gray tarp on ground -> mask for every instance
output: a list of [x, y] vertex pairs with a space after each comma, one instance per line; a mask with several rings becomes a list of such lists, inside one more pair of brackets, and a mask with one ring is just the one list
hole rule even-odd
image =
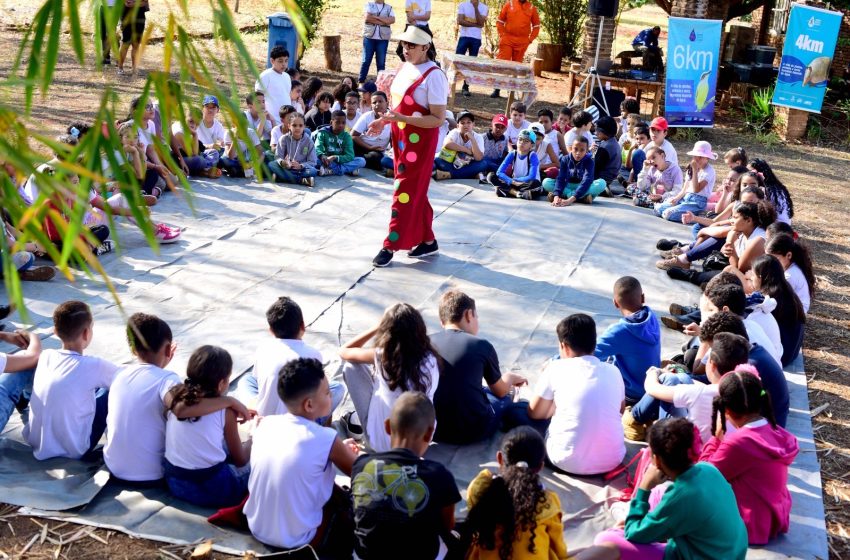
[[[323, 179], [316, 190], [226, 180], [195, 182], [194, 215], [184, 201], [170, 193], [153, 211], [158, 220], [187, 227], [183, 240], [154, 254], [137, 231], [125, 223], [118, 226], [122, 251], [103, 259], [127, 314], [140, 310], [156, 313], [171, 324], [179, 350], [170, 368], [182, 374], [191, 351], [200, 344], [220, 344], [233, 354], [236, 374], [249, 369], [256, 344], [268, 335], [263, 312], [279, 295], [291, 295], [302, 307], [308, 327], [307, 341], [322, 350], [331, 376], [340, 373], [335, 350], [341, 341], [375, 324], [386, 306], [403, 299], [421, 309], [431, 330], [438, 329], [437, 300], [446, 287], [460, 287], [478, 300], [482, 335], [495, 344], [504, 368], [518, 370], [535, 380], [542, 364], [556, 351], [554, 327], [564, 315], [582, 310], [595, 316], [600, 331], [619, 318], [610, 301], [615, 278], [628, 273], [640, 278], [649, 304], [659, 314], [672, 302], [695, 303], [698, 292], [694, 286], [672, 281], [653, 267], [658, 237], [689, 237], [687, 228], [661, 220], [623, 201], [603, 199], [592, 205], [555, 210], [544, 203], [497, 199], [491, 191], [466, 183], [434, 183], [430, 192], [442, 254], [426, 262], [411, 261], [400, 254], [389, 269], [373, 270], [370, 263], [386, 232], [391, 182], [367, 172], [362, 177]], [[67, 475], [29, 459], [30, 478], [0, 468], [1, 501], [70, 512], [39, 512], [46, 516], [62, 516], [168, 542], [189, 542], [210, 536], [221, 551], [265, 550], [248, 536], [210, 526], [204, 519], [209, 512], [187, 506], [161, 493], [123, 490], [110, 484], [96, 496], [103, 475], [66, 461]], [[793, 410], [788, 427], [800, 438], [801, 452], [789, 475], [794, 502], [791, 533], [750, 557], [826, 558], [827, 551], [819, 469], [813, 443], [804, 374], [789, 374]], [[55, 337], [48, 336], [53, 306], [69, 298], [82, 299], [91, 305], [96, 318], [94, 342], [88, 351], [123, 364], [132, 361], [123, 335], [124, 316], [100, 281], [80, 277], [74, 285], [58, 279], [49, 283], [24, 285], [33, 325], [44, 333], [46, 347], [56, 347]], [[594, 533], [612, 523], [606, 507], [626, 482], [621, 477], [606, 488], [599, 479], [567, 477], [546, 472], [546, 485], [559, 492], [565, 512], [567, 544], [572, 548], [588, 545]], [[483, 465], [493, 461], [496, 440], [457, 450], [449, 446], [434, 448], [428, 454], [447, 462], [462, 489]], [[662, 339], [665, 356], [674, 353], [685, 339], [665, 328]], [[5, 443], [0, 449], [1, 462], [29, 460], [19, 447]], [[47, 486], [62, 479], [63, 493]]]

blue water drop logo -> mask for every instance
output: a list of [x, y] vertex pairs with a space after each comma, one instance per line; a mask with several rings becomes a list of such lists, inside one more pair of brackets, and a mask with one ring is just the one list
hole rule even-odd
[[689, 36], [689, 40], [692, 42], [696, 40], [696, 34], [694, 29], [693, 28]]

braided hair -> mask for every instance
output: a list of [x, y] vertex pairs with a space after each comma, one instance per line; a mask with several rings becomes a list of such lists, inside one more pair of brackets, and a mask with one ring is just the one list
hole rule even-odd
[[771, 426], [775, 429], [777, 425], [775, 419], [769, 393], [765, 390], [759, 377], [749, 372], [743, 371], [733, 371], [723, 376], [718, 387], [718, 396], [714, 397], [713, 404], [711, 426], [717, 426], [718, 418], [720, 418], [721, 428], [724, 434], [727, 432], [725, 415], [727, 411], [743, 416], [756, 413], [767, 419]]
[[[171, 389], [172, 402], [168, 410], [173, 412], [178, 403], [184, 403], [188, 406], [196, 404], [202, 399], [220, 396], [219, 387], [222, 380], [228, 379], [231, 373], [233, 364], [231, 356], [224, 348], [204, 344], [192, 353], [187, 366], [187, 377], [185, 381]], [[199, 417], [179, 420], [198, 421]]]
[[779, 214], [786, 210], [789, 218], [793, 218], [794, 214], [794, 205], [790, 193], [786, 187], [776, 176], [767, 162], [760, 158], [755, 158], [749, 163], [749, 167], [762, 175], [764, 180], [767, 199], [773, 204]]

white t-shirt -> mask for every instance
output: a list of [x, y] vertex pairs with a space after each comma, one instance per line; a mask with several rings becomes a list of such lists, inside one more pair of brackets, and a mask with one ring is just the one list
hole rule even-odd
[[[405, 12], [412, 12], [416, 16], [422, 16], [431, 11], [431, 0], [406, 0], [405, 5]], [[426, 20], [424, 21], [417, 21], [416, 24], [420, 26], [427, 26], [430, 22]]]
[[523, 121], [519, 127], [516, 127], [513, 122], [513, 120], [509, 119], [505, 134], [509, 141], [512, 145], [516, 145], [517, 140], [518, 136], [521, 131], [529, 128], [531, 123], [527, 120], [523, 120]]
[[785, 277], [800, 300], [805, 313], [808, 313], [811, 301], [810, 293], [808, 283], [800, 267], [795, 263], [791, 263], [790, 267], [785, 272]]
[[[5, 370], [7, 362], [7, 354], [0, 352], [0, 372], [5, 372]], [[3, 428], [1, 427], [0, 427], [1, 430]]]
[[751, 316], [742, 320], [747, 331], [748, 339], [751, 344], [757, 344], [766, 350], [774, 359], [777, 363], [781, 365], [781, 351], [777, 352], [776, 347], [759, 323], [751, 319]]
[[484, 149], [484, 136], [474, 131], [471, 132], [469, 140], [468, 139], [465, 143], [462, 138], [460, 128], [456, 128], [450, 131], [449, 131], [444, 140], [444, 144], [449, 142], [453, 142], [466, 148], [471, 148], [474, 139], [483, 155]]
[[277, 391], [278, 380], [281, 369], [288, 363], [299, 358], [313, 358], [322, 361], [320, 352], [305, 344], [302, 340], [270, 338], [260, 345], [256, 352], [253, 373], [257, 380], [258, 391], [256, 411], [263, 416], [285, 414], [287, 410]]
[[[458, 4], [457, 14], [462, 15], [471, 20], [477, 20], [476, 9], [469, 0]], [[482, 27], [459, 26], [459, 37], [467, 37], [479, 40], [482, 40]], [[486, 20], [488, 13], [488, 7], [483, 1], [479, 1], [477, 8], [477, 12], [483, 16]]]
[[[216, 141], [219, 140], [224, 143], [225, 131], [221, 122], [217, 120], [214, 120], [212, 126], [208, 128], [202, 119], [198, 124], [196, 132], [199, 140], [207, 149], [211, 148]], [[181, 133], [182, 131], [182, 126], [180, 123], [176, 123]]]
[[[572, 128], [566, 133], [565, 138], [565, 144], [568, 150], [571, 149], [572, 145], [575, 141], [575, 140], [579, 135], [578, 128]], [[581, 134], [588, 140], [588, 151], [594, 146], [594, 142], [592, 134], [588, 131], [586, 131]]]
[[[252, 152], [241, 139], [237, 139], [237, 148], [242, 154], [243, 158], [247, 161], [253, 161]], [[255, 146], [260, 145], [260, 141], [256, 131], [252, 128], [248, 128], [246, 131], [248, 137]], [[232, 144], [235, 132], [229, 129], [225, 131], [224, 140], [225, 146]]]
[[90, 447], [91, 428], [96, 406], [95, 393], [97, 389], [110, 387], [118, 369], [116, 365], [98, 357], [82, 355], [69, 350], [45, 350], [41, 355], [35, 372], [32, 396], [30, 403], [30, 423], [24, 427], [23, 436], [32, 447], [35, 458], [41, 460], [57, 457], [80, 458]]
[[551, 158], [549, 157], [548, 150], [549, 146], [551, 145], [548, 139], [544, 137], [543, 139], [535, 151], [537, 153], [540, 166], [548, 164], [551, 162]]
[[335, 470], [329, 459], [330, 451], [337, 437], [335, 430], [320, 426], [311, 420], [290, 414], [265, 417], [254, 431], [250, 462], [251, 470], [248, 485], [250, 495], [244, 509], [252, 535], [263, 543], [284, 548], [294, 548], [310, 543], [322, 521], [322, 509], [332, 494]]
[[137, 127], [138, 139], [141, 145], [143, 150], [146, 150], [149, 145], [153, 144], [153, 139], [156, 135], [156, 127], [154, 122], [151, 119], [148, 123], [146, 128]]
[[[672, 144], [666, 139], [665, 139], [659, 147], [664, 151], [665, 155], [665, 160], [669, 162], [675, 163], [677, 165], [679, 164], [678, 160], [678, 156], [676, 151]], [[654, 143], [650, 142], [650, 145], [654, 145]]]
[[[358, 121], [361, 115], [359, 108], [354, 117], [350, 120], [346, 115], [346, 124], [345, 131], [350, 133], [354, 128], [355, 125]], [[389, 126], [384, 128], [390, 128]]]
[[[264, 119], [264, 115], [258, 112], [258, 116], [255, 120], [252, 116], [250, 110], [245, 110], [244, 113], [247, 119], [249, 124], [253, 129], [253, 130], [257, 131], [259, 126], [262, 119]], [[270, 140], [271, 130], [274, 125], [269, 119], [265, 119], [265, 123], [262, 138], [266, 140]]]
[[[432, 105], [446, 106], [448, 98], [448, 81], [444, 72], [438, 68], [430, 73], [424, 81], [413, 92], [414, 102], [426, 108]], [[435, 62], [428, 61], [417, 66], [410, 63], [404, 63], [391, 85], [391, 95], [393, 107], [397, 107], [401, 102], [405, 94], [412, 84], [431, 68], [436, 66]]]
[[[376, 351], [375, 366], [376, 387], [370, 402], [368, 418], [366, 424], [366, 431], [371, 447], [378, 453], [389, 451], [392, 449], [389, 436], [385, 430], [385, 421], [389, 416], [395, 402], [404, 391], [400, 388], [391, 391], [384, 377], [384, 372], [381, 362], [380, 353]], [[436, 357], [432, 354], [426, 358], [424, 366], [425, 383], [428, 389], [426, 395], [432, 402], [439, 382], [439, 371]]]
[[278, 73], [272, 68], [268, 68], [261, 73], [259, 79], [255, 85], [255, 90], [264, 92], [265, 98], [265, 103], [267, 111], [276, 124], [280, 123], [279, 111], [281, 106], [290, 104], [291, 100], [291, 78], [286, 72]]
[[[708, 164], [698, 172], [698, 183], [706, 182], [706, 185], [701, 190], [696, 192], [695, 194], [708, 198], [711, 194], [714, 188], [716, 179], [715, 171], [712, 165]], [[667, 158], [668, 162], [669, 158]]]
[[554, 128], [544, 135], [546, 139], [552, 147], [554, 151], [557, 158], [560, 158], [561, 154], [560, 144], [558, 140], [560, 133]]
[[625, 397], [625, 388], [619, 369], [613, 365], [602, 362], [593, 355], [575, 358], [552, 360], [545, 368], [535, 388], [535, 395], [548, 400], [554, 400], [556, 410], [550, 425], [546, 443], [548, 456], [555, 465], [572, 474], [587, 475], [605, 473], [619, 465], [626, 453], [620, 410]]
[[374, 111], [370, 111], [361, 115], [353, 127], [353, 131], [360, 133], [360, 138], [369, 146], [378, 151], [386, 149], [389, 144], [391, 137], [391, 127], [387, 126], [383, 127], [380, 134], [376, 136], [370, 136], [366, 134], [368, 130], [369, 125], [376, 119]]
[[783, 346], [781, 340], [780, 330], [777, 322], [772, 313], [777, 305], [776, 300], [768, 296], [764, 296], [765, 298], [762, 303], [754, 307], [746, 319], [756, 323], [760, 326], [771, 343], [771, 345], [765, 347], [773, 356], [777, 355], [781, 357], [783, 353]]
[[172, 465], [182, 468], [193, 470], [209, 468], [225, 461], [227, 456], [224, 435], [225, 418], [226, 410], [224, 409], [201, 417], [197, 421], [185, 420], [179, 420], [173, 413], [169, 413], [166, 424], [165, 457]]
[[712, 437], [711, 419], [714, 397], [719, 394], [719, 386], [714, 384], [706, 384], [696, 381], [692, 384], [681, 384], [673, 387], [673, 405], [678, 408], [684, 408], [688, 410], [687, 418], [696, 425], [699, 430], [703, 445]]
[[274, 151], [284, 133], [280, 125], [278, 125], [273, 127], [271, 131], [270, 142], [271, 150]]
[[135, 364], [119, 369], [110, 388], [107, 421], [107, 441], [104, 451], [105, 462], [112, 474], [122, 479], [132, 481], [153, 481], [163, 477], [162, 461], [165, 450], [165, 410], [164, 399], [172, 387], [180, 383], [178, 374], [150, 364]]
[[36, 174], [30, 175], [22, 187], [17, 190], [27, 205], [32, 205], [39, 195], [39, 189], [36, 178], [37, 174], [43, 174], [52, 170], [55, 170], [54, 163], [58, 163], [58, 160], [54, 159], [40, 165], [36, 169]]

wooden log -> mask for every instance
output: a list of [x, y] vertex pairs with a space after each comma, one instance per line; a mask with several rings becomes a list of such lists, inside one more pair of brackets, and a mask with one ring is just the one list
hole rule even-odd
[[537, 77], [541, 77], [542, 75], [544, 61], [542, 58], [534, 57], [531, 65], [533, 74]]
[[323, 35], [324, 54], [326, 63], [326, 68], [332, 71], [339, 72], [342, 70], [342, 65], [340, 49], [341, 39], [341, 35]]
[[549, 72], [559, 72], [561, 68], [561, 62], [563, 58], [563, 50], [562, 46], [558, 44], [542, 43], [538, 43], [537, 52], [537, 58], [543, 59], [541, 70]]

